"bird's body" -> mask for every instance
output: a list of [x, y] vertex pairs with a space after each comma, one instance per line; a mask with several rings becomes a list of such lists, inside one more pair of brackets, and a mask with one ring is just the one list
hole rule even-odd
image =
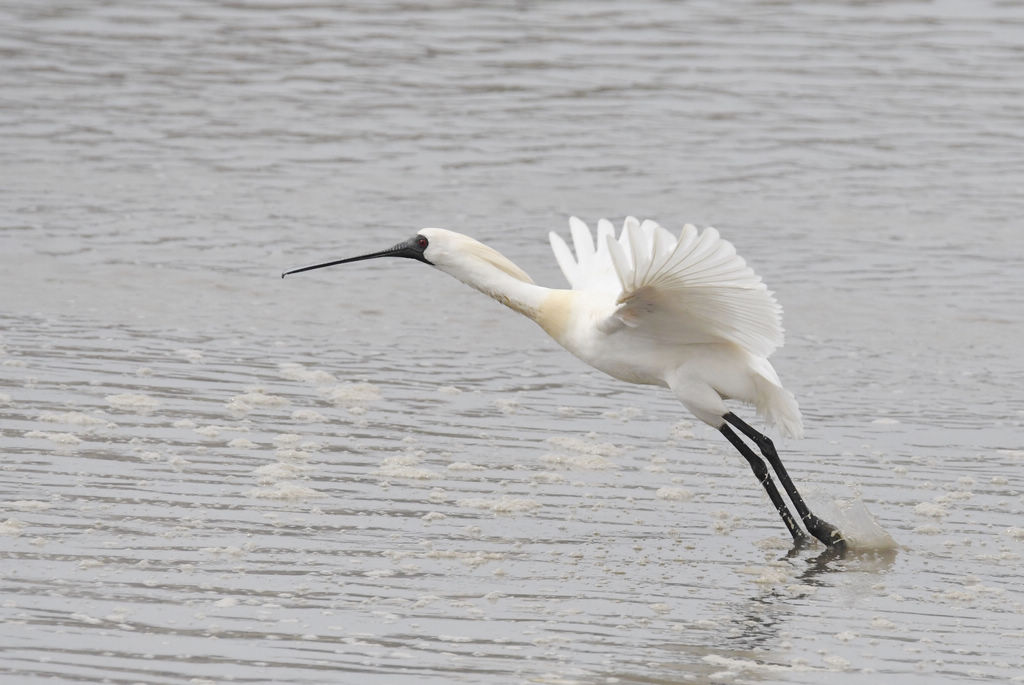
[[595, 368], [626, 382], [668, 387], [697, 418], [718, 429], [727, 410], [722, 399], [734, 399], [754, 405], [760, 414], [790, 437], [802, 435], [801, 415], [793, 396], [783, 388], [766, 355], [782, 343], [781, 310], [764, 284], [712, 227], [701, 233], [688, 224], [678, 241], [655, 222], [626, 219], [621, 237], [615, 242], [608, 224], [602, 221], [597, 248], [586, 225], [574, 218], [571, 222], [577, 258], [556, 234], [550, 235], [555, 254], [573, 289], [554, 289], [536, 285], [524, 271], [499, 254], [465, 235], [430, 227], [419, 232], [428, 238], [431, 264], [535, 321], [564, 348]]
[[781, 463], [770, 440], [730, 412], [723, 401], [729, 398], [754, 405], [760, 415], [788, 436], [802, 435], [802, 418], [793, 395], [783, 388], [767, 357], [783, 343], [780, 306], [757, 275], [715, 229], [685, 226], [678, 238], [654, 222], [627, 218], [617, 240], [609, 221], [598, 223], [596, 243], [587, 225], [574, 217], [569, 221], [576, 255], [554, 232], [550, 237], [555, 256], [572, 288], [560, 289], [537, 286], [525, 271], [493, 249], [465, 235], [440, 228], [423, 228], [411, 239], [382, 252], [295, 269], [291, 273], [369, 258], [392, 256], [412, 258], [430, 264], [535, 321], [564, 348], [593, 367], [626, 382], [668, 387], [694, 416], [722, 432], [750, 463], [796, 541], [805, 540], [761, 461], [726, 423], [734, 425], [757, 445], [778, 476], [809, 531], [828, 545], [838, 547], [844, 544], [840, 532], [809, 512]]

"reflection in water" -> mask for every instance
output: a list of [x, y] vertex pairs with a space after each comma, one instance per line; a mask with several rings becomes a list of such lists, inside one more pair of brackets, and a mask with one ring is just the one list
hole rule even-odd
[[[813, 556], [801, 558], [786, 556], [792, 568], [781, 567], [777, 583], [768, 585], [736, 607], [738, 617], [729, 621], [734, 628], [724, 633], [727, 642], [737, 642], [747, 649], [763, 649], [777, 643], [780, 630], [793, 630], [797, 626], [787, 626], [791, 617], [791, 605], [794, 601], [832, 586], [838, 579], [844, 584], [856, 585], [863, 582], [858, 576], [879, 576], [891, 569], [895, 563], [897, 550], [862, 552], [847, 552], [844, 556], [831, 549], [826, 549]], [[841, 573], [841, 578], [835, 579], [829, 576]], [[792, 575], [783, 575], [786, 570], [792, 571]]]
[[[720, 620], [694, 622], [697, 634], [710, 633], [715, 637], [662, 646], [666, 651], [684, 654], [659, 665], [662, 671], [678, 675], [666, 679], [656, 678], [653, 682], [677, 682], [674, 678], [681, 674], [719, 679], [741, 677], [745, 680], [775, 682], [795, 672], [830, 670], [847, 662], [841, 657], [834, 657], [822, 666], [813, 666], [795, 656], [805, 635], [817, 635], [819, 625], [806, 625], [812, 619], [807, 616], [806, 603], [837, 585], [871, 585], [894, 567], [898, 551], [894, 549], [864, 552], [851, 552], [841, 555], [830, 548], [811, 556], [804, 550], [792, 550], [776, 564], [767, 569], [761, 579], [766, 580], [769, 572], [777, 573], [769, 582], [762, 582], [758, 591], [734, 602], [724, 602]], [[849, 606], [835, 606], [833, 613], [848, 611]]]

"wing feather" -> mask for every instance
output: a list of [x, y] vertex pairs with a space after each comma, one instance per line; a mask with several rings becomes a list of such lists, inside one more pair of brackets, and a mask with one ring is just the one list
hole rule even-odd
[[550, 243], [557, 262], [560, 268], [572, 287], [576, 288], [579, 277], [578, 273], [579, 269], [578, 265], [564, 239], [554, 232], [550, 232], [549, 237]]
[[613, 331], [625, 326], [634, 329], [634, 333], [681, 344], [729, 341], [755, 354], [766, 357], [783, 343], [781, 309], [773, 295], [730, 243], [711, 226], [699, 232], [692, 224], [686, 224], [677, 238], [654, 221], [627, 217], [617, 240], [611, 223], [603, 219], [598, 222], [596, 245], [586, 224], [573, 216], [570, 225], [576, 255], [575, 259], [564, 240], [552, 232], [550, 241], [558, 263], [572, 287], [578, 290], [607, 291], [617, 296], [617, 308], [608, 319], [597, 324], [603, 331]]
[[571, 287], [575, 290], [587, 290], [606, 291], [615, 296], [621, 291], [620, 281], [616, 274], [605, 240], [609, 236], [614, 236], [614, 229], [611, 223], [603, 219], [598, 222], [596, 245], [589, 229], [585, 223], [576, 217], [570, 217], [570, 230], [575, 251], [575, 258], [564, 240], [553, 232], [549, 235], [553, 251], [560, 267]]
[[576, 217], [571, 217], [569, 221], [572, 238], [580, 269], [584, 272], [588, 270], [593, 262], [595, 255], [595, 245], [589, 228], [584, 222]]
[[[637, 330], [655, 337], [686, 342], [730, 341], [757, 355], [767, 357], [784, 342], [780, 306], [762, 281], [736, 252], [732, 244], [721, 238], [717, 230], [709, 227], [694, 238], [685, 228], [674, 250], [654, 269], [617, 269], [622, 287], [618, 300], [620, 307], [613, 315]], [[636, 260], [633, 265], [643, 264], [643, 260]]]

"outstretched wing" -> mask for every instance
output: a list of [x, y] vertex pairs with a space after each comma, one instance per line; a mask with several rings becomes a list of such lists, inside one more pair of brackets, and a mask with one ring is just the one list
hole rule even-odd
[[577, 219], [570, 221], [578, 259], [574, 260], [563, 240], [552, 234], [551, 241], [559, 264], [574, 289], [608, 290], [617, 293], [617, 309], [598, 326], [607, 333], [627, 325], [634, 333], [681, 344], [729, 341], [759, 356], [767, 356], [784, 342], [780, 306], [762, 281], [736, 252], [732, 244], [721, 238], [717, 230], [709, 227], [700, 233], [693, 225], [686, 225], [677, 239], [655, 222], [627, 217], [617, 241], [608, 222], [600, 222], [596, 248], [585, 224]]
[[612, 316], [641, 333], [669, 340], [699, 339], [705, 336], [732, 342], [759, 356], [767, 356], [784, 343], [780, 306], [762, 281], [736, 252], [732, 244], [721, 238], [717, 230], [710, 227], [699, 233], [693, 225], [686, 225], [674, 244], [667, 243], [656, 224], [627, 219], [619, 241], [607, 240], [609, 253], [622, 288], [617, 301], [621, 305]]
[[622, 290], [607, 248], [606, 237], [614, 237], [614, 229], [611, 223], [604, 218], [597, 223], [597, 241], [595, 242], [587, 225], [576, 217], [571, 217], [569, 221], [576, 257], [561, 237], [552, 231], [549, 235], [551, 245], [557, 261], [570, 286], [575, 290], [590, 290], [607, 291], [615, 295]]

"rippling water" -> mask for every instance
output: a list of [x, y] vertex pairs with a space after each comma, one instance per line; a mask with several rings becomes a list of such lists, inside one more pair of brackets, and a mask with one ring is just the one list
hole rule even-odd
[[[1024, 673], [1024, 598], [1019, 575], [1024, 543], [1024, 379], [1017, 349], [1024, 336], [1024, 193], [1024, 6], [1014, 2], [826, 3], [529, 3], [479, 8], [468, 3], [44, 3], [12, 1], [0, 5], [0, 512], [2, 670], [20, 682], [583, 682], [1008, 682]], [[667, 393], [625, 385], [586, 369], [528, 323], [423, 265], [374, 263], [279, 280], [283, 268], [387, 246], [428, 224], [462, 230], [495, 246], [544, 283], [562, 283], [544, 237], [570, 214], [713, 224], [737, 245], [786, 305], [787, 345], [772, 359], [804, 408], [809, 438], [784, 445], [787, 463], [816, 508], [866, 530], [865, 509], [901, 546], [825, 563], [812, 548], [788, 556], [787, 536], [747, 468], [716, 433], [691, 420]]]

